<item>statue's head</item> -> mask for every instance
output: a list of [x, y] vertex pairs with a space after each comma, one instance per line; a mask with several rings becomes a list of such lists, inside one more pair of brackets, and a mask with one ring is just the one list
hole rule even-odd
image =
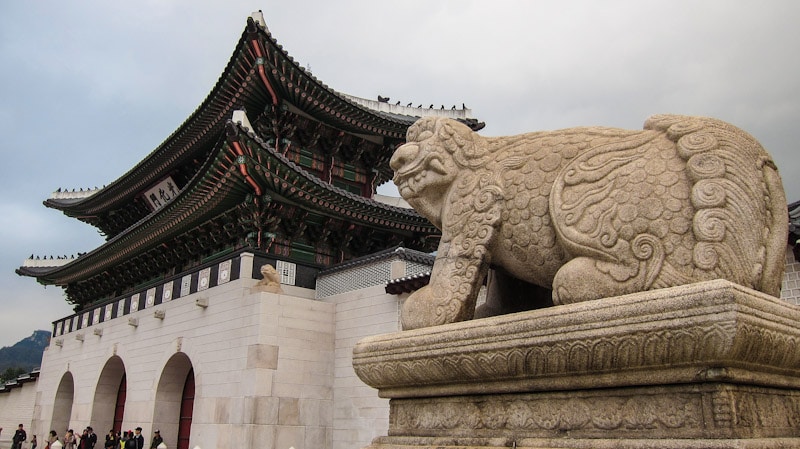
[[277, 272], [275, 268], [271, 265], [267, 263], [261, 266], [260, 271], [262, 275], [265, 279], [274, 279], [277, 274]]
[[476, 134], [466, 126], [454, 120], [442, 118], [427, 117], [419, 120], [407, 130], [407, 142], [396, 150], [390, 161], [390, 166], [395, 172], [393, 180], [403, 198], [421, 214], [430, 220], [436, 226], [441, 227], [441, 213], [445, 194], [455, 178], [459, 169], [474, 167], [473, 161], [479, 150], [475, 140]]

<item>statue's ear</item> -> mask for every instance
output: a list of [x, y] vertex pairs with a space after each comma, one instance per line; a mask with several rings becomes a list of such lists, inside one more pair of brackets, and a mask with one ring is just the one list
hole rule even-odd
[[443, 123], [440, 128], [438, 134], [441, 142], [443, 146], [448, 152], [452, 154], [456, 152], [463, 144], [463, 139], [460, 139], [456, 132], [453, 128], [450, 123]]
[[477, 144], [476, 134], [471, 130], [465, 126], [460, 126], [457, 123], [446, 121], [440, 126], [439, 135], [442, 144], [447, 151], [453, 155], [455, 161], [460, 165], [473, 168], [483, 164], [487, 160], [488, 156], [487, 152]]

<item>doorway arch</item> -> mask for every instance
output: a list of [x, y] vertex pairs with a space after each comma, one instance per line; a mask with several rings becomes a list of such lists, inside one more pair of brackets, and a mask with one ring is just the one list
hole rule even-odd
[[191, 426], [194, 397], [194, 373], [191, 361], [185, 353], [177, 352], [166, 363], [157, 386], [155, 398], [155, 409], [153, 415], [153, 429], [159, 429], [166, 446], [179, 449], [189, 447], [189, 437]]
[[92, 426], [97, 429], [103, 429], [104, 432], [112, 428], [117, 420], [121, 424], [124, 413], [124, 407], [127, 387], [125, 366], [122, 360], [119, 356], [112, 356], [105, 364], [100, 374], [95, 391], [92, 407], [91, 420]]
[[67, 429], [69, 426], [74, 398], [74, 381], [72, 373], [68, 371], [62, 377], [57, 388], [54, 403], [53, 413], [51, 419], [50, 429]]

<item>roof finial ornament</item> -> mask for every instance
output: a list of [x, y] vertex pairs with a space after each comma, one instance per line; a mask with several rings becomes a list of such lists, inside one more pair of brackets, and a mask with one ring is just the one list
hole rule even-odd
[[264, 18], [263, 13], [260, 9], [256, 12], [251, 12], [250, 16], [253, 20], [256, 23], [260, 26], [264, 28], [264, 30], [268, 32], [269, 31], [266, 26]]

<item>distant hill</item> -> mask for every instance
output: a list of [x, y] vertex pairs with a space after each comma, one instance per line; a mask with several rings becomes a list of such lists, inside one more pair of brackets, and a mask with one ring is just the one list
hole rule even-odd
[[31, 336], [24, 339], [9, 347], [0, 348], [0, 373], [8, 368], [21, 368], [28, 372], [36, 368], [40, 367], [44, 349], [48, 345], [51, 334], [49, 331], [37, 330]]

